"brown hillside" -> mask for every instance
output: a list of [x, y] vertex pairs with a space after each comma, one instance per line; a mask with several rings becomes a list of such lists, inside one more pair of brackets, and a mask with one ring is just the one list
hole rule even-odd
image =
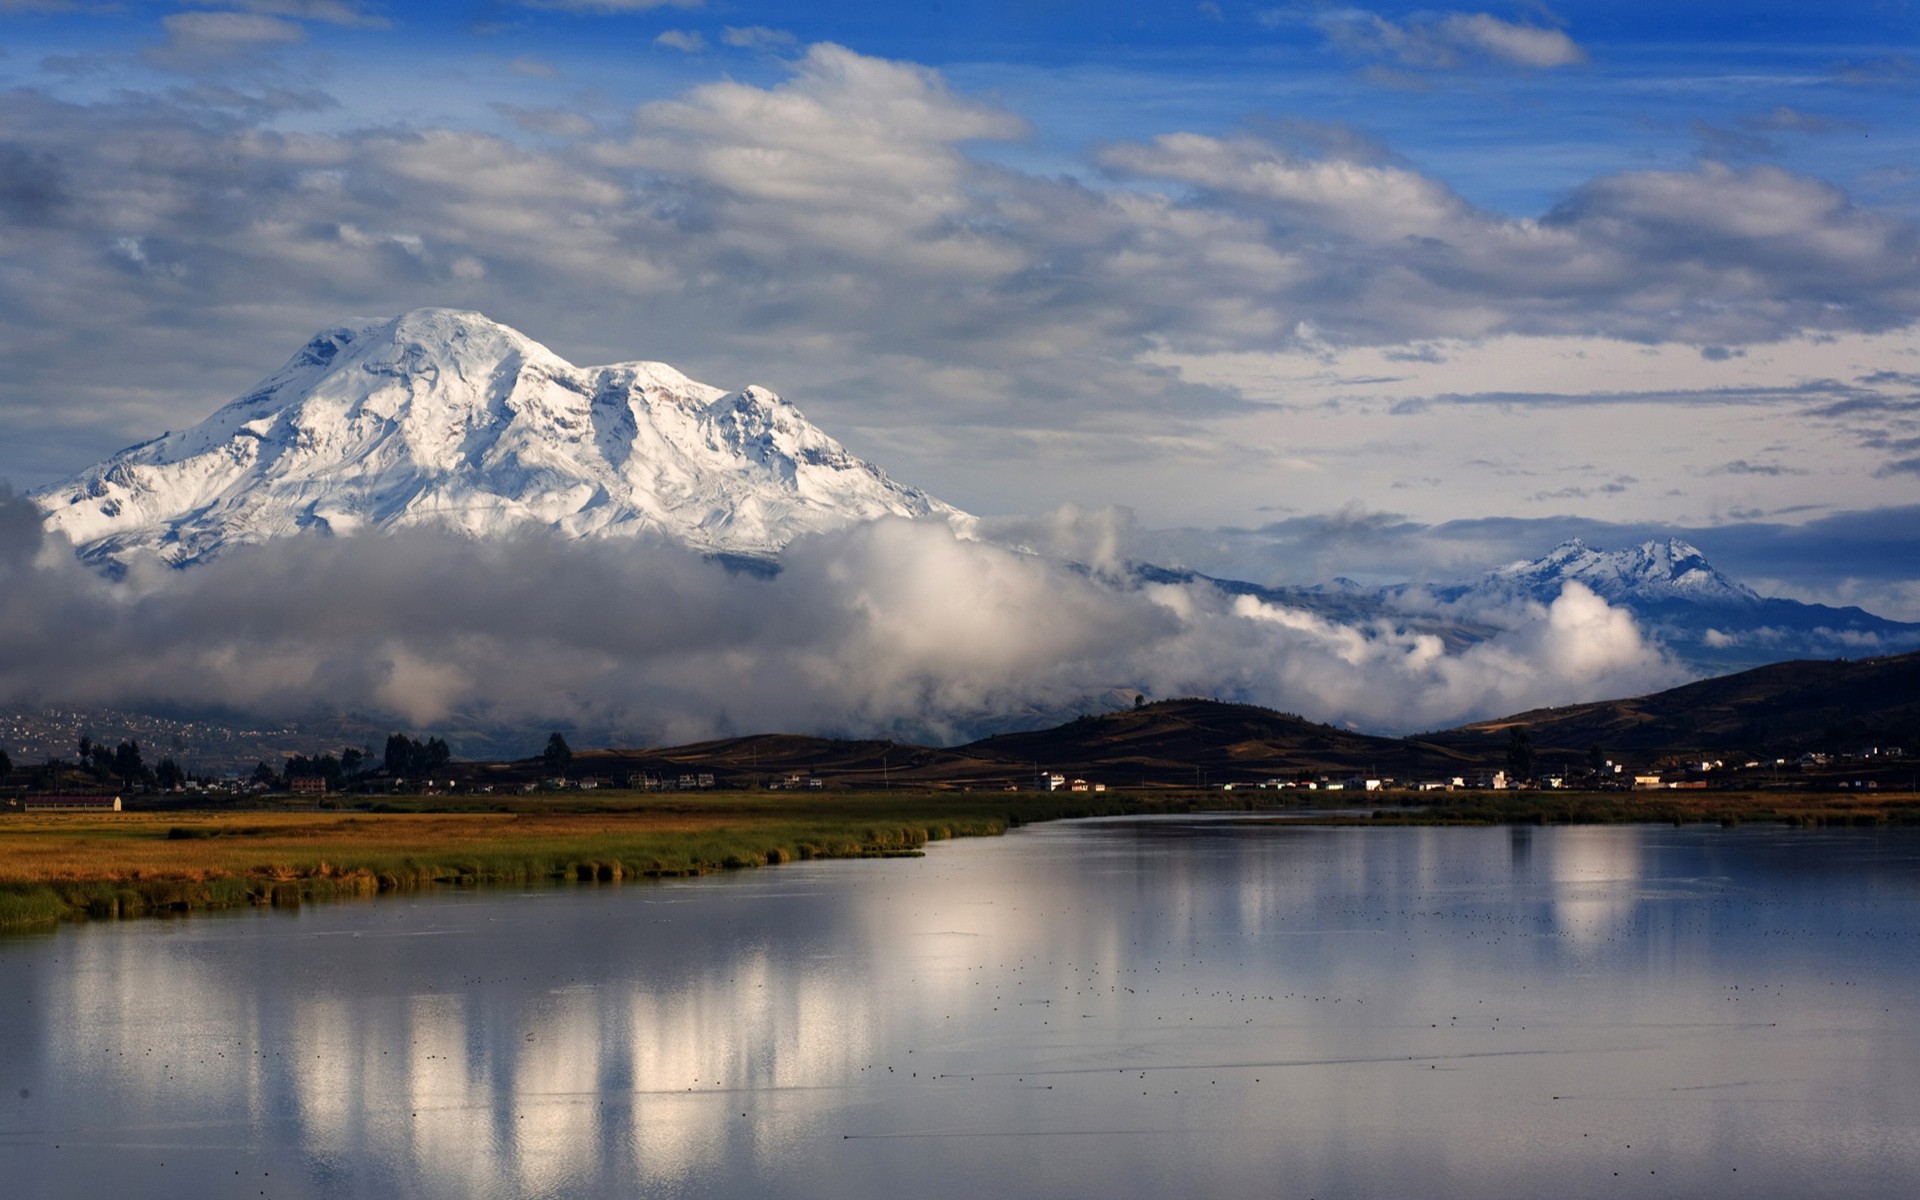
[[1849, 753], [1880, 742], [1913, 748], [1920, 735], [1920, 653], [1853, 661], [1801, 661], [1775, 664], [1642, 697], [1536, 710], [1428, 736], [1427, 740], [1471, 753], [1485, 753], [1494, 743], [1504, 744], [1510, 725], [1525, 725], [1537, 749], [1581, 752], [1596, 744], [1606, 750], [1659, 754], [1741, 751], [1782, 753], [1815, 750]]

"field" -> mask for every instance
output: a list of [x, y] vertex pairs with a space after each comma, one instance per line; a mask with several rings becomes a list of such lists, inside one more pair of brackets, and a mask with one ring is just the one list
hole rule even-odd
[[[1178, 811], [1298, 808], [1335, 800], [1330, 795], [1296, 792], [1098, 794], [897, 792], [814, 795], [612, 793], [591, 799], [530, 799], [466, 804], [439, 798], [382, 805], [392, 811], [188, 811], [0, 816], [0, 926], [37, 924], [84, 916], [132, 916], [251, 905], [281, 905], [437, 886], [615, 881], [689, 875], [806, 859], [915, 854], [929, 841], [953, 837], [999, 835], [1011, 825], [1078, 816]], [[1519, 791], [1382, 797], [1351, 793], [1334, 802], [1368, 807], [1309, 818], [1331, 824], [1781, 823], [1798, 826], [1920, 824], [1920, 794], [1749, 794], [1718, 792], [1578, 793]]]

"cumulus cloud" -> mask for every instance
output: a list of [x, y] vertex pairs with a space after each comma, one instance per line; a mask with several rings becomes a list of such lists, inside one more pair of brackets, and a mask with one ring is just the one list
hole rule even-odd
[[[1396, 163], [1304, 156], [1264, 138], [1169, 134], [1145, 143], [1110, 146], [1103, 158], [1114, 170], [1194, 188], [1188, 209], [1264, 220], [1266, 245], [1286, 258], [1288, 299], [1320, 294], [1331, 302], [1315, 315], [1317, 331], [1335, 341], [1399, 341], [1411, 334], [1590, 333], [1648, 341], [1680, 340], [1716, 345], [1773, 339], [1790, 329], [1906, 327], [1920, 298], [1920, 230], [1906, 218], [1861, 208], [1831, 184], [1768, 165], [1741, 170], [1710, 161], [1693, 170], [1624, 172], [1590, 180], [1538, 219], [1509, 217], [1474, 207], [1438, 181]], [[1848, 302], [1837, 310], [1830, 289], [1837, 278], [1847, 280]]]
[[190, 572], [137, 563], [121, 581], [106, 581], [45, 545], [22, 500], [3, 499], [0, 514], [0, 702], [216, 708], [283, 717], [324, 707], [391, 714], [417, 726], [507, 728], [567, 722], [641, 741], [678, 741], [727, 732], [786, 730], [960, 738], [984, 715], [1070, 705], [1115, 686], [1139, 687], [1154, 695], [1217, 694], [1383, 730], [1428, 727], [1550, 702], [1640, 691], [1679, 676], [1624, 615], [1574, 587], [1554, 603], [1504, 610], [1499, 635], [1457, 654], [1430, 636], [1342, 625], [1201, 584], [1134, 586], [1088, 574], [1052, 558], [957, 538], [944, 525], [887, 520], [793, 543], [773, 578], [738, 573], [666, 543], [572, 543], [539, 536], [489, 545], [431, 532], [351, 539], [302, 538], [246, 548]]

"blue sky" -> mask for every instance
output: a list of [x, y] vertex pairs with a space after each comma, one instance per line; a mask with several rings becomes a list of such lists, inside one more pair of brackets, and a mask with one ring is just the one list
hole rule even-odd
[[[580, 362], [660, 358], [718, 385], [772, 385], [857, 451], [951, 502], [992, 517], [1120, 504], [1158, 553], [1274, 582], [1453, 574], [1545, 549], [1562, 534], [1682, 532], [1760, 588], [1920, 618], [1920, 537], [1897, 536], [1920, 501], [1920, 122], [1920, 23], [1914, 5], [953, 3], [357, 3], [352, 0], [245, 0], [199, 5], [0, 2], [0, 477], [34, 488], [159, 431], [192, 423], [272, 369], [317, 327], [430, 303], [481, 308]], [[1363, 537], [1382, 526], [1436, 536]]]

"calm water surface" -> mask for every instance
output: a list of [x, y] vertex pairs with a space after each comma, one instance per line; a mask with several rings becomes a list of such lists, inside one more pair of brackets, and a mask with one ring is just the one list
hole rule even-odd
[[11, 1196], [292, 1197], [746, 1196], [807, 1197], [1900, 1197], [1920, 1196], [1920, 838], [1909, 833], [1640, 828], [1344, 830], [1219, 819], [1126, 820], [1040, 825], [1001, 839], [939, 844], [922, 860], [811, 863], [671, 885], [456, 894], [177, 920], [84, 925], [0, 943], [0, 1194]]

